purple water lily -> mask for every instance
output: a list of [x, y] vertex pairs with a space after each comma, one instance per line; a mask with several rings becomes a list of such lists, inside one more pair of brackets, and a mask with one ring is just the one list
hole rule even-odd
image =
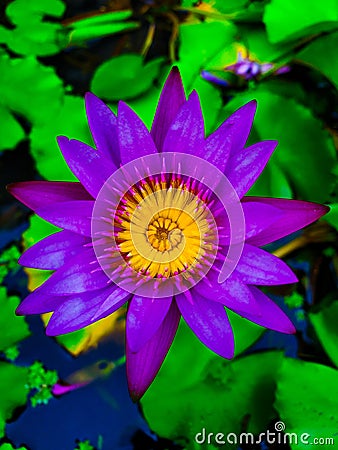
[[[285, 333], [293, 333], [295, 329], [288, 317], [257, 286], [295, 283], [296, 276], [283, 261], [265, 251], [261, 247], [309, 224], [327, 212], [328, 207], [302, 201], [245, 196], [264, 168], [276, 146], [277, 141], [264, 141], [245, 148], [256, 109], [256, 102], [250, 102], [239, 109], [206, 139], [204, 132], [204, 122], [198, 95], [194, 92], [186, 99], [179, 72], [175, 67], [167, 79], [160, 98], [150, 133], [136, 114], [123, 101], [119, 104], [117, 117], [101, 100], [89, 93], [86, 97], [87, 114], [96, 149], [76, 140], [59, 137], [58, 142], [64, 158], [79, 182], [36, 181], [16, 183], [9, 186], [9, 191], [41, 217], [63, 229], [32, 246], [21, 256], [20, 263], [29, 267], [55, 271], [47, 281], [23, 300], [17, 310], [17, 314], [37, 314], [53, 312], [47, 327], [47, 335], [56, 335], [73, 331], [106, 317], [127, 303], [126, 330], [126, 350], [128, 383], [132, 399], [139, 399], [145, 392], [158, 372], [174, 338], [181, 316], [203, 343], [216, 353], [230, 359], [234, 353], [234, 337], [227, 315], [227, 308], [262, 326]], [[240, 202], [245, 224], [244, 237], [238, 262], [228, 257], [234, 231], [222, 198], [211, 189], [207, 178], [195, 175], [204, 162], [226, 177]], [[127, 181], [131, 171], [124, 170], [135, 160], [135, 172], [142, 174], [128, 185], [115, 190], [108, 180], [121, 170]], [[164, 167], [154, 175], [146, 161], [170, 153], [173, 159], [162, 159], [167, 165], [174, 160], [172, 168]], [[220, 275], [228, 260], [233, 266], [223, 281]], [[191, 173], [184, 173], [184, 164], [191, 154]], [[139, 294], [139, 287], [150, 286], [149, 295]], [[97, 234], [97, 221], [107, 224]], [[109, 197], [109, 192], [118, 199], [115, 206]], [[128, 284], [128, 280], [135, 280], [135, 290]], [[159, 294], [163, 286], [167, 295]]]
[[[263, 75], [269, 72], [275, 75], [281, 75], [289, 72], [291, 67], [286, 65], [278, 67], [273, 63], [261, 63], [248, 57], [243, 56], [241, 52], [238, 52], [237, 56], [237, 60], [234, 64], [228, 65], [223, 68], [223, 72], [231, 72], [235, 74], [241, 78], [247, 81], [251, 80], [258, 79]], [[229, 82], [213, 73], [205, 70], [204, 69], [201, 73], [202, 78], [212, 83], [217, 84], [221, 86], [228, 86]]]

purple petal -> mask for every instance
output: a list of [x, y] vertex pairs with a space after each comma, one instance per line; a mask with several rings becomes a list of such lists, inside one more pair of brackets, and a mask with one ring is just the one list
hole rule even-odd
[[156, 332], [162, 323], [167, 314], [172, 302], [172, 297], [168, 298], [146, 298], [134, 296], [129, 305], [126, 321], [126, 334], [129, 348], [133, 352], [138, 352], [145, 344]]
[[228, 162], [225, 170], [225, 174], [235, 189], [239, 197], [242, 198], [255, 182], [263, 170], [278, 143], [277, 141], [262, 141], [250, 147], [240, 150], [235, 153], [233, 153]]
[[43, 293], [58, 295], [65, 295], [97, 290], [106, 287], [110, 282], [110, 280], [100, 267], [92, 248], [88, 248], [80, 253], [66, 264], [55, 272], [38, 290]]
[[130, 107], [123, 102], [119, 102], [118, 109], [118, 134], [121, 158], [122, 164], [125, 164], [135, 159], [151, 154], [158, 153], [148, 130], [142, 121]]
[[232, 358], [234, 354], [234, 339], [231, 325], [223, 305], [219, 303], [207, 300], [200, 296], [195, 292], [193, 297], [188, 299], [183, 293], [176, 297], [177, 305], [183, 317], [188, 325], [200, 340], [209, 348], [217, 354], [226, 358]]
[[146, 343], [139, 352], [135, 353], [131, 351], [127, 340], [126, 351], [126, 361], [128, 384], [130, 395], [135, 402], [140, 399], [146, 391], [154, 379], [159, 370], [175, 336], [180, 318], [180, 314], [175, 302], [172, 302], [171, 306], [166, 316], [161, 325], [153, 336]]
[[275, 207], [257, 202], [244, 202], [242, 206], [245, 218], [246, 230], [246, 239], [250, 239], [268, 228], [277, 221], [280, 220], [283, 215], [282, 211]]
[[225, 121], [221, 126], [208, 137], [205, 142], [203, 152], [196, 153], [196, 156], [200, 156], [212, 164], [216, 166], [219, 170], [223, 172], [226, 166], [227, 161], [232, 147], [232, 138]]
[[260, 67], [261, 73], [265, 73], [272, 69], [274, 65], [275, 64], [269, 63], [264, 63], [260, 65]]
[[308, 225], [318, 219], [329, 211], [329, 207], [320, 204], [302, 201], [294, 200], [253, 197], [245, 197], [242, 201], [248, 203], [253, 202], [259, 203], [262, 205], [268, 205], [277, 208], [283, 212], [282, 218], [276, 222], [270, 227], [262, 231], [257, 235], [251, 238], [249, 242], [256, 246], [262, 246], [279, 239]]
[[257, 106], [257, 102], [254, 100], [249, 102], [234, 112], [216, 131], [222, 134], [225, 141], [231, 143], [231, 154], [236, 155], [239, 150], [242, 150], [245, 145], [251, 130], [252, 125]]
[[16, 315], [21, 315], [42, 314], [51, 312], [55, 310], [58, 306], [62, 304], [67, 297], [64, 297], [52, 295], [48, 295], [48, 293], [42, 292], [41, 292], [39, 288], [35, 290], [26, 297], [25, 297], [16, 310]]
[[180, 108], [184, 103], [186, 99], [182, 82], [178, 68], [175, 66], [171, 70], [163, 88], [157, 107], [151, 130], [151, 134], [158, 150], [160, 153], [162, 150], [165, 137], [170, 127]]
[[110, 160], [104, 157], [102, 154], [91, 147], [77, 140], [70, 140], [63, 136], [59, 136], [57, 139], [60, 149], [67, 163], [71, 170], [90, 194], [95, 198], [105, 182], [116, 170], [115, 164]]
[[[114, 287], [111, 287], [103, 289], [99, 291], [78, 294], [67, 299], [56, 309], [48, 323], [46, 330], [46, 335], [53, 336], [63, 334], [75, 331], [91, 324], [94, 322], [93, 317], [95, 313], [103, 302], [110, 296], [113, 294]], [[118, 304], [116, 309], [122, 305]]]
[[244, 283], [262, 285], [274, 285], [296, 283], [298, 279], [289, 267], [281, 260], [275, 256], [259, 248], [257, 248], [248, 244], [245, 244], [241, 257], [234, 272], [241, 280]]
[[70, 182], [38, 181], [29, 181], [27, 182], [20, 182], [11, 184], [7, 186], [7, 190], [16, 198], [30, 209], [35, 210], [40, 207], [60, 202], [75, 200], [91, 200], [92, 198], [83, 187], [80, 183]]
[[33, 268], [51, 270], [55, 270], [61, 267], [71, 258], [82, 251], [84, 245], [90, 242], [89, 239], [69, 231], [61, 231], [50, 236], [40, 241], [31, 247], [22, 254], [19, 260], [19, 264]]
[[62, 202], [36, 209], [36, 214], [54, 225], [79, 234], [90, 237], [91, 235], [91, 218], [94, 205], [94, 201], [72, 201], [70, 202]]
[[[242, 202], [242, 207], [245, 218], [245, 239], [250, 243], [252, 238], [263, 231], [268, 229], [275, 223], [282, 218], [283, 212], [279, 209], [269, 205], [257, 202]], [[233, 233], [230, 232], [230, 225], [227, 216], [222, 213], [218, 216], [217, 221], [218, 225], [222, 227], [219, 233], [219, 243], [221, 247], [228, 246], [230, 242], [230, 237], [232, 238], [232, 242], [237, 242], [235, 234], [236, 230], [232, 229]]]
[[256, 302], [260, 305], [261, 314], [257, 315], [238, 312], [238, 314], [259, 325], [276, 331], [284, 333], [291, 334], [296, 332], [295, 328], [291, 321], [283, 311], [267, 296], [258, 289], [252, 286], [248, 287], [256, 299]]
[[131, 295], [129, 292], [119, 287], [115, 287], [114, 292], [103, 302], [99, 308], [95, 313], [92, 319], [94, 321], [100, 320], [115, 311], [127, 302]]
[[229, 84], [226, 80], [219, 77], [210, 72], [209, 72], [205, 70], [201, 71], [201, 77], [207, 81], [223, 86], [228, 86]]
[[[251, 311], [260, 312], [254, 298], [247, 286], [241, 281], [241, 279], [232, 275], [223, 283], [218, 283], [217, 278], [218, 278], [218, 274], [211, 276], [211, 270], [207, 275], [206, 280], [201, 281], [194, 287], [193, 291], [195, 294], [195, 290], [200, 295], [206, 299], [220, 303], [231, 309], [235, 309], [244, 312], [253, 312]], [[205, 281], [210, 280], [210, 285]]]
[[112, 160], [116, 167], [120, 166], [120, 160], [117, 130], [117, 119], [115, 115], [105, 103], [93, 94], [88, 91], [85, 96], [86, 110], [89, 125], [96, 147], [108, 160]]
[[203, 157], [204, 153], [204, 121], [199, 99], [197, 94], [194, 90], [188, 99], [180, 109], [174, 121], [171, 125], [163, 143], [163, 152], [175, 152], [190, 153], [197, 156]]

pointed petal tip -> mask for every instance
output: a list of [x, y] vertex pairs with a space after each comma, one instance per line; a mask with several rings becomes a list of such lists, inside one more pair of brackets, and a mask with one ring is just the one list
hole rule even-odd
[[38, 312], [36, 306], [35, 308], [33, 307], [32, 309], [32, 305], [30, 301], [26, 301], [26, 299], [24, 299], [18, 306], [15, 311], [16, 316], [20, 316], [36, 315], [44, 313], [41, 311], [40, 313]]
[[256, 99], [254, 99], [246, 103], [241, 107], [237, 110], [247, 114], [248, 114], [247, 119], [248, 120], [253, 120], [254, 117], [257, 109], [258, 103]]
[[52, 328], [48, 327], [48, 324], [45, 330], [45, 332], [46, 336], [51, 337], [55, 337], [60, 335], [63, 334]]
[[24, 252], [23, 254], [21, 254], [18, 260], [18, 264], [22, 266], [27, 266], [28, 268], [29, 263], [28, 259], [26, 257]]
[[317, 204], [318, 213], [321, 215], [318, 217], [321, 217], [325, 215], [331, 211], [331, 209], [330, 205], [325, 205]]
[[15, 193], [16, 189], [16, 186], [19, 184], [17, 183], [9, 183], [11, 184], [7, 184], [5, 187], [8, 193], [9, 193], [13, 196], [16, 197]]
[[247, 105], [250, 105], [251, 107], [256, 109], [258, 104], [258, 101], [255, 99], [252, 100], [247, 103]]
[[26, 206], [31, 209], [34, 209], [29, 206], [29, 204], [28, 200], [30, 196], [29, 193], [29, 187], [34, 184], [34, 180], [33, 182], [29, 181], [24, 181], [22, 182], [17, 182], [6, 185], [6, 189], [9, 193], [11, 195]]
[[84, 96], [86, 102], [87, 101], [98, 99], [100, 100], [96, 95], [89, 91], [87, 91]]
[[194, 101], [199, 100], [199, 96], [196, 90], [194, 89], [193, 89], [190, 94], [188, 98], [194, 100]]
[[24, 193], [26, 189], [30, 182], [28, 181], [25, 181], [21, 182], [17, 182], [6, 185], [6, 190], [14, 197], [18, 200], [21, 201], [21, 193]]
[[178, 67], [178, 65], [177, 67], [176, 65], [172, 67], [170, 73], [170, 74], [179, 75], [180, 75], [180, 71]]
[[100, 104], [104, 102], [101, 99], [91, 92], [90, 93], [89, 91], [85, 93], [84, 98], [85, 102], [85, 106], [87, 114], [88, 114], [88, 112], [91, 108], [95, 108], [95, 104], [100, 103]]
[[138, 403], [143, 396], [146, 390], [144, 392], [140, 392], [135, 390], [132, 390], [128, 387], [130, 397], [133, 403]]
[[297, 331], [295, 327], [291, 321], [290, 322], [283, 332], [286, 334], [295, 334]]
[[67, 137], [62, 135], [60, 135], [56, 137], [57, 144], [58, 144], [60, 148], [64, 145], [68, 143], [71, 140]]
[[24, 307], [22, 307], [23, 303], [20, 303], [17, 308], [16, 307], [15, 314], [18, 316], [23, 316], [27, 314], [27, 312], [26, 312]]
[[182, 87], [183, 89], [183, 86], [181, 74], [179, 69], [178, 66], [173, 66], [170, 71], [167, 77], [165, 84], [174, 82], [179, 83]]
[[233, 346], [230, 348], [226, 350], [228, 351], [224, 352], [224, 357], [225, 359], [229, 359], [230, 360], [234, 358], [235, 354], [235, 346]]

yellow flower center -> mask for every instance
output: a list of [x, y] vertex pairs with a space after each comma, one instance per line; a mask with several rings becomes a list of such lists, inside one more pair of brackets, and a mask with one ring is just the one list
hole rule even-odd
[[126, 262], [134, 271], [152, 278], [168, 278], [183, 273], [186, 278], [198, 274], [210, 261], [214, 253], [217, 230], [210, 212], [205, 201], [195, 194], [189, 183], [175, 179], [171, 181], [148, 179], [131, 188], [122, 199], [115, 217], [116, 241], [121, 254]]

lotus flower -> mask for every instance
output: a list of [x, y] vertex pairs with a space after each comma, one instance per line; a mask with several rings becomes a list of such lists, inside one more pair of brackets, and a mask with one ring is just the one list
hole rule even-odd
[[48, 336], [71, 332], [101, 319], [127, 304], [126, 327], [126, 349], [128, 385], [132, 398], [137, 400], [144, 394], [156, 375], [173, 341], [181, 316], [201, 341], [213, 351], [224, 358], [232, 358], [234, 353], [234, 337], [227, 313], [227, 308], [261, 326], [285, 333], [293, 333], [295, 329], [288, 317], [257, 286], [295, 283], [298, 279], [284, 262], [260, 248], [309, 224], [327, 212], [327, 207], [302, 201], [245, 196], [264, 168], [276, 146], [277, 141], [264, 141], [245, 148], [256, 109], [256, 102], [252, 101], [239, 109], [209, 136], [205, 138], [204, 123], [198, 95], [194, 92], [186, 99], [179, 72], [175, 67], [169, 75], [160, 97], [150, 133], [135, 112], [120, 101], [117, 116], [99, 99], [89, 92], [86, 96], [87, 117], [96, 149], [76, 140], [59, 136], [58, 141], [63, 157], [79, 182], [32, 181], [12, 184], [7, 189], [39, 216], [63, 229], [37, 243], [23, 254], [19, 262], [24, 266], [55, 271], [45, 283], [24, 299], [17, 309], [18, 314], [37, 314], [53, 312], [46, 330]]

